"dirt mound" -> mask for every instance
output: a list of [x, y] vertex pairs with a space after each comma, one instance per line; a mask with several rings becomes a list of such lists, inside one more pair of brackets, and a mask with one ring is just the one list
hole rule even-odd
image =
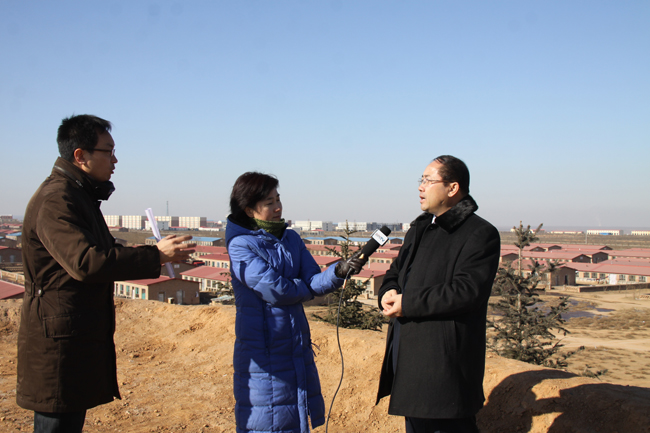
[[[117, 331], [116, 335], [118, 374], [123, 399], [89, 410], [85, 432], [234, 432], [232, 384], [232, 360], [235, 308], [231, 306], [180, 306], [151, 301], [117, 301]], [[561, 371], [538, 368], [529, 365], [488, 355], [485, 382], [487, 402], [478, 417], [481, 432], [626, 432], [650, 432], [650, 389], [610, 384]], [[331, 433], [378, 432], [404, 432], [403, 418], [387, 415], [388, 398], [374, 407], [378, 376], [385, 344], [385, 333], [342, 329], [340, 335], [345, 361], [345, 373], [342, 386], [333, 407], [329, 427]], [[31, 431], [32, 414], [15, 406], [15, 377], [16, 333], [21, 301], [0, 301], [0, 332], [0, 431]], [[328, 409], [340, 378], [341, 369], [335, 329], [332, 325], [311, 321], [312, 339], [318, 349], [316, 361], [320, 372], [323, 391]], [[325, 432], [325, 427], [320, 427], [314, 432]]]

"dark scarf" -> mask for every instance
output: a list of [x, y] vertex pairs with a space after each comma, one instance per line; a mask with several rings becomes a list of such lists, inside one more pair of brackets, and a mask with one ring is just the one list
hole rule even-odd
[[266, 231], [279, 239], [281, 238], [286, 228], [286, 224], [284, 218], [279, 221], [268, 221], [252, 218], [254, 224], [257, 228], [262, 229]]

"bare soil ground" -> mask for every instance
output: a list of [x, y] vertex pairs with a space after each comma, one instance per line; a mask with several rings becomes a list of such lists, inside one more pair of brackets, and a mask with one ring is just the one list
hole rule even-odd
[[[573, 295], [578, 302], [576, 308], [591, 309], [602, 318], [571, 319], [568, 328], [573, 332], [564, 341], [569, 349], [582, 345], [588, 348], [571, 359], [568, 371], [544, 369], [488, 354], [485, 379], [486, 407], [477, 415], [481, 432], [618, 432], [623, 433], [650, 432], [650, 329], [648, 318], [650, 300], [637, 300], [630, 294], [601, 294]], [[178, 306], [152, 301], [117, 300], [117, 360], [122, 399], [90, 410], [84, 432], [233, 432], [232, 359], [235, 308], [231, 306]], [[387, 415], [388, 398], [375, 407], [375, 393], [385, 342], [385, 332], [339, 330], [345, 361], [345, 377], [332, 410], [329, 433], [374, 432], [404, 432], [403, 418]], [[32, 432], [32, 413], [15, 406], [17, 324], [22, 301], [0, 301], [0, 432]], [[341, 368], [334, 326], [311, 320], [312, 339], [319, 348], [317, 360], [327, 408], [339, 382]], [[586, 368], [592, 371], [608, 369], [607, 373], [596, 379], [578, 376]], [[324, 426], [313, 431], [324, 433]], [[594, 308], [613, 310], [601, 312]]]

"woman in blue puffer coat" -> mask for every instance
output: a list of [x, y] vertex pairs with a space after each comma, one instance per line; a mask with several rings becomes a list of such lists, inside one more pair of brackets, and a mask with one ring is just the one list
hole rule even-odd
[[238, 178], [232, 190], [230, 201], [231, 210], [226, 229], [226, 241], [231, 264], [231, 273], [237, 311], [236, 318], [236, 339], [233, 358], [235, 407], [237, 432], [267, 432], [300, 433], [309, 432], [308, 416], [314, 428], [325, 422], [325, 409], [311, 344], [309, 325], [301, 303], [331, 292], [341, 286], [346, 275], [358, 273], [365, 262], [354, 256], [347, 261], [338, 263], [322, 272], [296, 232], [288, 229], [282, 217], [282, 205], [277, 191], [278, 181], [274, 176], [249, 171]]

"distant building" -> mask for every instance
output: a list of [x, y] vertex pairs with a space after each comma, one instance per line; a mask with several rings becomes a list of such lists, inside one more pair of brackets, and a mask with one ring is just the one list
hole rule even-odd
[[362, 231], [368, 231], [369, 229], [369, 225], [371, 225], [374, 223], [360, 222], [355, 222], [346, 221], [342, 222], [339, 222], [335, 230], [340, 231], [342, 231], [346, 229], [346, 227], [351, 230]]
[[[190, 240], [183, 243], [195, 243], [199, 246], [210, 246], [219, 247], [223, 246], [224, 242], [223, 238], [213, 237], [194, 237]], [[156, 245], [157, 243], [156, 239], [152, 236], [145, 239], [145, 245]]]
[[119, 215], [104, 215], [104, 218], [106, 223], [108, 227], [122, 227], [122, 217]]
[[18, 245], [18, 241], [13, 239], [9, 239], [5, 237], [2, 235], [0, 235], [0, 246], [11, 247], [15, 247]]
[[206, 266], [211, 267], [229, 269], [230, 265], [230, 260], [228, 254], [209, 254], [201, 256], [200, 260], [204, 262]]
[[292, 226], [293, 227], [300, 228], [301, 231], [313, 231], [317, 230], [328, 231], [334, 231], [335, 227], [334, 223], [330, 221], [312, 221], [309, 220], [305, 221], [295, 221]]
[[20, 285], [0, 280], [0, 299], [22, 299], [24, 295], [25, 290], [24, 285]]
[[22, 263], [22, 250], [16, 248], [10, 247], [0, 246], [0, 263]]
[[227, 248], [223, 246], [201, 246], [201, 245], [194, 248], [195, 252], [190, 256], [196, 260], [201, 260], [201, 257], [210, 254], [227, 254]]
[[126, 281], [116, 281], [114, 284], [114, 295], [118, 297], [131, 299], [156, 300], [163, 302], [169, 302], [184, 305], [194, 305], [199, 304], [199, 296], [200, 284], [196, 282], [180, 279], [181, 278], [172, 279], [166, 276], [162, 276], [155, 279], [132, 280]]
[[613, 229], [615, 230], [603, 229], [589, 229], [591, 230], [587, 230], [587, 235], [612, 235], [616, 236], [624, 234], [623, 230], [619, 230]]
[[632, 232], [631, 230], [631, 235], [642, 236], [650, 236], [650, 231], [646, 230], [633, 230]]
[[317, 245], [338, 245], [340, 241], [340, 238], [332, 237], [307, 237], [302, 240], [306, 243], [304, 244]]
[[139, 215], [121, 215], [122, 223], [122, 227], [130, 229], [141, 230], [144, 228], [146, 217]]
[[177, 216], [155, 216], [155, 220], [162, 222], [166, 222], [168, 227], [178, 226], [179, 224], [179, 217]]
[[181, 273], [182, 279], [185, 280], [199, 282], [201, 291], [219, 291], [219, 283], [227, 284], [231, 281], [230, 270], [226, 268], [220, 268], [208, 266], [201, 266]]
[[605, 263], [592, 264], [572, 263], [569, 266], [576, 270], [576, 282], [579, 284], [623, 284], [646, 283], [650, 281], [650, 262], [645, 266], [637, 264], [628, 264], [617, 263], [613, 264]]
[[[156, 218], [156, 223], [159, 231], [169, 231], [170, 227], [169, 222], [167, 221], [161, 221]], [[145, 222], [145, 230], [149, 231], [150, 229], [151, 231], [151, 224], [148, 218]]]
[[207, 224], [207, 217], [185, 216], [187, 217], [179, 217], [178, 226], [182, 227], [186, 227], [189, 229], [194, 229], [198, 230], [201, 227], [205, 227]]
[[321, 269], [322, 270], [323, 270], [336, 263], [342, 260], [340, 257], [336, 256], [313, 256], [314, 259]]

